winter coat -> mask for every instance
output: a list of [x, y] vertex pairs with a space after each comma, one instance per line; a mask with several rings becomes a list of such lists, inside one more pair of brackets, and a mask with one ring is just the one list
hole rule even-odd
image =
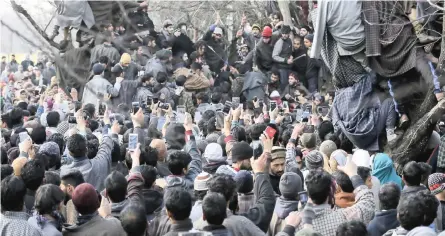
[[13, 72], [17, 72], [18, 70], [18, 64], [16, 60], [11, 60], [9, 64], [10, 71]]
[[397, 209], [391, 209], [389, 210], [383, 211], [375, 213], [375, 216], [371, 221], [367, 227], [367, 229], [369, 236], [381, 236], [391, 229], [393, 229], [397, 228], [400, 224], [397, 218]]
[[109, 218], [103, 218], [98, 214], [91, 219], [87, 222], [81, 225], [73, 225], [63, 228], [63, 236], [116, 236], [127, 235], [123, 229], [119, 220], [113, 217]]
[[273, 215], [267, 233], [268, 236], [274, 236], [279, 232], [283, 230], [286, 224], [284, 220], [292, 211], [297, 211], [298, 207], [299, 201], [295, 200], [288, 200], [281, 197], [277, 198], [277, 199]]
[[163, 194], [162, 189], [156, 186], [151, 187], [153, 188], [144, 188], [142, 193], [143, 193], [145, 207], [145, 211], [147, 215], [147, 220], [152, 220], [157, 212], [161, 211], [163, 206]]
[[175, 221], [175, 222], [171, 224], [170, 231], [164, 236], [177, 236], [179, 232], [187, 232], [193, 229], [193, 225], [192, 221], [189, 218], [184, 220], [179, 221]]
[[57, 229], [56, 222], [52, 220], [44, 221], [43, 224], [39, 224], [37, 220], [38, 215], [34, 215], [28, 219], [28, 223], [36, 228], [41, 230], [42, 234], [45, 236], [62, 236], [62, 233]]
[[154, 57], [149, 60], [148, 61], [145, 67], [145, 73], [152, 73], [154, 78], [156, 78], [158, 73], [161, 72], [167, 73], [167, 67], [159, 58], [155, 57]]
[[101, 99], [102, 98], [97, 95], [100, 93], [104, 95], [109, 94], [113, 97], [117, 97], [119, 94], [121, 83], [116, 83], [114, 87], [109, 81], [100, 75], [95, 75], [90, 81], [86, 83], [84, 91], [82, 98], [82, 103], [85, 104], [92, 103], [90, 104], [95, 104], [97, 103], [97, 99]]
[[281, 69], [289, 69], [293, 66], [292, 65], [287, 63], [287, 61], [292, 55], [293, 51], [293, 47], [292, 40], [289, 38], [285, 40], [284, 41], [281, 37], [276, 43], [273, 50], [272, 55], [272, 59], [273, 57], [276, 66]]
[[56, 72], [55, 69], [51, 68], [47, 68], [43, 70], [42, 75], [45, 80], [50, 82], [52, 77], [55, 76], [56, 76]]
[[232, 236], [231, 232], [223, 225], [208, 225], [203, 228], [203, 231], [207, 232], [211, 232], [213, 236]]
[[255, 202], [255, 197], [253, 193], [248, 193], [246, 194], [240, 193], [237, 194], [238, 202], [238, 214], [242, 214], [247, 213], [252, 206], [254, 206]]
[[102, 56], [107, 56], [111, 65], [114, 65], [120, 61], [121, 54], [120, 56], [119, 51], [110, 44], [106, 43], [104, 43], [94, 47], [91, 51], [90, 65], [92, 65], [98, 62], [99, 62], [99, 58]]
[[136, 50], [132, 56], [132, 61], [133, 61], [140, 66], [145, 66], [150, 58], [151, 58], [151, 54], [147, 54], [143, 49], [143, 51], [141, 55], [137, 54], [137, 52]]
[[172, 48], [173, 57], [174, 56], [183, 56], [179, 54], [182, 52], [188, 53], [186, 54], [189, 56], [190, 56], [194, 49], [194, 44], [190, 38], [186, 35], [182, 33], [181, 34], [181, 35], [177, 37], [174, 37]]
[[249, 101], [253, 100], [255, 96], [256, 97], [261, 100], [261, 99], [265, 100], [266, 99], [265, 92], [265, 84], [266, 86], [268, 80], [264, 74], [260, 72], [247, 72], [244, 77], [244, 81], [242, 91], [242, 93], [248, 102]]
[[409, 186], [405, 185], [401, 192], [401, 196], [402, 198], [410, 194], [414, 194], [418, 192], [423, 190], [427, 190], [428, 188], [423, 185], [415, 186]]
[[138, 72], [141, 70], [143, 70], [143, 67], [137, 64], [132, 61], [127, 67], [123, 67], [124, 77], [127, 80], [136, 80], [137, 78]]
[[82, 174], [86, 183], [92, 184], [98, 191], [102, 191], [104, 188], [104, 181], [110, 172], [111, 168], [111, 154], [113, 147], [113, 142], [112, 138], [108, 135], [104, 135], [102, 142], [99, 147], [96, 157], [92, 159], [88, 159], [88, 157], [75, 158], [71, 164], [66, 165], [62, 165], [61, 170], [60, 177], [65, 175], [72, 170], [79, 170]]
[[214, 41], [216, 40], [212, 37], [213, 31], [209, 30], [202, 39], [206, 42], [207, 46], [205, 50], [204, 55], [206, 62], [212, 72], [219, 73], [227, 60], [227, 53], [226, 53], [224, 44], [222, 42]]
[[272, 43], [270, 42], [266, 44], [261, 40], [258, 44], [256, 49], [255, 56], [255, 64], [257, 65], [258, 69], [262, 71], [263, 73], [269, 71], [271, 71], [274, 63], [272, 56], [272, 54], [274, 47]]
[[22, 61], [21, 64], [22, 66], [24, 71], [27, 71], [29, 66], [32, 65], [30, 66], [34, 66], [34, 62], [30, 60], [26, 60], [26, 59]]
[[117, 219], [120, 219], [120, 212], [129, 204], [129, 200], [127, 199], [124, 200], [124, 201], [116, 203], [111, 203], [111, 215]]
[[131, 105], [131, 103], [134, 99], [134, 97], [136, 94], [138, 88], [141, 84], [140, 80], [126, 80], [124, 79], [121, 83], [121, 87], [119, 91], [119, 95], [111, 100], [113, 105], [116, 107], [120, 104], [122, 103]]
[[55, 2], [57, 8], [56, 25], [62, 28], [70, 27], [79, 28], [83, 22], [89, 30], [95, 23], [95, 19], [91, 8], [87, 0], [76, 0], [74, 1], [55, 1]]

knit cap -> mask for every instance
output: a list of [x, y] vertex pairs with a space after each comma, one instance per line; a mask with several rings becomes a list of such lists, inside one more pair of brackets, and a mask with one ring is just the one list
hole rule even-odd
[[93, 67], [92, 69], [94, 74], [99, 74], [103, 73], [104, 69], [105, 69], [103, 65], [99, 63], [96, 63]]
[[91, 184], [87, 183], [83, 183], [83, 184], [78, 185], [75, 189], [72, 195], [72, 201], [75, 206], [77, 211], [82, 214], [90, 214], [94, 212], [99, 208], [100, 204], [99, 200], [98, 195], [95, 189]]
[[195, 178], [194, 183], [194, 190], [199, 191], [207, 191], [208, 189], [207, 183], [211, 176], [210, 174], [206, 172], [202, 172]]
[[222, 35], [223, 33], [222, 29], [218, 27], [216, 27], [213, 32], [214, 34], [218, 34]]
[[356, 165], [360, 167], [364, 167], [371, 168], [371, 159], [368, 151], [362, 149], [358, 149], [360, 150], [357, 150], [353, 153], [352, 160]]
[[131, 58], [130, 54], [126, 53], [123, 53], [121, 57], [120, 62], [123, 64], [129, 64], [131, 62]]
[[232, 156], [232, 162], [234, 163], [238, 161], [242, 161], [248, 159], [250, 159], [253, 155], [253, 150], [248, 143], [244, 142], [239, 142], [234, 144], [231, 150]]
[[271, 155], [272, 157], [272, 161], [279, 158], [285, 158], [286, 156], [286, 149], [282, 147], [281, 147], [276, 146], [272, 147]]
[[305, 163], [308, 170], [314, 170], [319, 168], [323, 168], [323, 157], [321, 153], [318, 151], [314, 150], [310, 152], [305, 156]]
[[166, 28], [173, 25], [172, 21], [168, 19], [163, 22], [163, 27]]
[[262, 34], [263, 37], [271, 37], [272, 35], [272, 30], [269, 26], [265, 26], [263, 29]]
[[60, 158], [60, 149], [58, 144], [54, 142], [50, 141], [51, 142], [46, 142], [41, 145], [39, 149], [39, 153], [43, 153], [47, 154], [51, 156], [56, 156], [56, 158]]
[[306, 39], [311, 42], [313, 42], [313, 36], [314, 38], [313, 34], [309, 34], [305, 36], [305, 40]]
[[222, 162], [226, 160], [227, 159], [223, 157], [223, 152], [222, 148], [219, 144], [215, 143], [210, 143], [206, 148], [203, 156], [209, 163], [212, 162]]
[[337, 150], [337, 146], [336, 145], [333, 141], [329, 140], [327, 140], [322, 142], [319, 148], [319, 151], [323, 154], [328, 157], [330, 157], [332, 153], [336, 150]]
[[291, 30], [290, 26], [288, 25], [283, 25], [281, 29], [281, 34], [289, 34]]
[[293, 172], [286, 172], [280, 177], [279, 188], [281, 195], [286, 199], [291, 200], [295, 200], [297, 197], [299, 192], [303, 191], [303, 184], [301, 179], [299, 175]]
[[252, 30], [256, 28], [260, 31], [261, 31], [261, 29], [259, 25], [257, 24], [253, 24], [252, 26]]
[[244, 170], [240, 170], [235, 176], [234, 180], [235, 179], [237, 190], [238, 193], [242, 193], [246, 194], [251, 192], [253, 189], [253, 179], [252, 174], [248, 171]]
[[300, 140], [303, 147], [306, 148], [311, 149], [316, 147], [316, 137], [314, 133], [305, 133], [301, 136]]
[[429, 189], [433, 195], [435, 195], [440, 193], [445, 190], [445, 174], [441, 173], [432, 173], [428, 178], [428, 185]]

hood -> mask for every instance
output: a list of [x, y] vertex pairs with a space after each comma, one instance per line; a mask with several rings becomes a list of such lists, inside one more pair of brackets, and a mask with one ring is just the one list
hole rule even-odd
[[153, 189], [143, 189], [143, 193], [145, 205], [146, 214], [151, 214], [161, 209], [163, 205], [163, 194], [159, 190]]
[[165, 179], [167, 183], [167, 188], [176, 187], [181, 187], [185, 189], [187, 188], [187, 185], [183, 177], [171, 175], [169, 177], [168, 175]]
[[299, 201], [295, 200], [287, 200], [280, 197], [281, 198], [277, 198], [277, 199], [274, 211], [280, 219], [285, 219], [290, 213], [290, 212], [298, 210], [298, 205]]
[[227, 165], [229, 164], [225, 161], [221, 161], [223, 162], [212, 162], [207, 164], [203, 166], [203, 171], [204, 171], [211, 174], [215, 174], [217, 169], [221, 166], [223, 165]]
[[402, 186], [401, 179], [397, 174], [393, 165], [393, 162], [390, 157], [386, 154], [382, 153], [379, 153], [375, 156], [373, 166], [372, 175], [378, 178], [381, 184], [382, 185], [389, 182], [394, 182], [400, 186], [401, 187]]
[[114, 217], [119, 218], [120, 212], [128, 205], [129, 201], [130, 200], [126, 199], [124, 201], [117, 203], [111, 203], [111, 212]]

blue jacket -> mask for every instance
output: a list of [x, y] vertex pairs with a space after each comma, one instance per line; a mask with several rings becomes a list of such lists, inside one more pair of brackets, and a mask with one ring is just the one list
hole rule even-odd
[[367, 228], [367, 229], [369, 236], [381, 236], [387, 232], [389, 230], [397, 228], [400, 224], [398, 220], [397, 219], [397, 210], [395, 209], [379, 212], [376, 213], [374, 218], [369, 224]]

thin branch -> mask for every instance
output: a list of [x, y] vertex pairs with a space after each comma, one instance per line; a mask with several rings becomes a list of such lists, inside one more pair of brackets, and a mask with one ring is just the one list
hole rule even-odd
[[440, 10], [445, 11], [445, 8], [442, 7], [434, 3], [433, 4], [431, 0], [427, 0], [428, 3], [432, 6]]

